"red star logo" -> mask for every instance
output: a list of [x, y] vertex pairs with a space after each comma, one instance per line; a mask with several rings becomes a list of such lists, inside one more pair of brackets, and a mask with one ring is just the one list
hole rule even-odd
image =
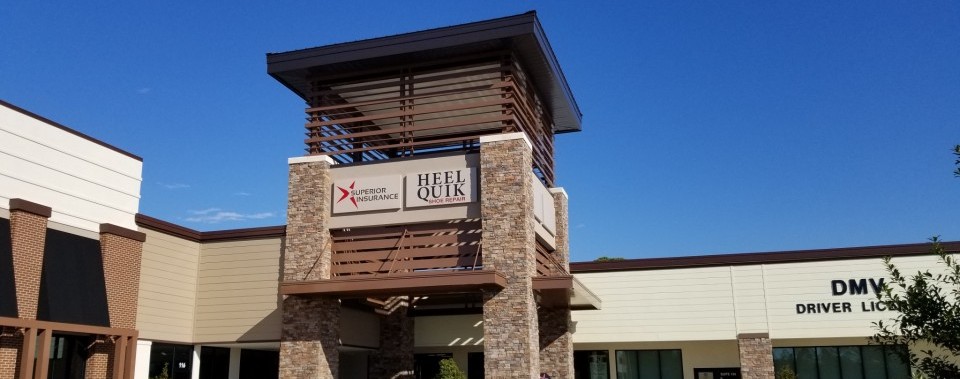
[[345, 199], [349, 197], [349, 199], [357, 209], [358, 207], [355, 197], [351, 196], [350, 195], [351, 191], [354, 187], [355, 183], [355, 181], [351, 183], [351, 185], [347, 189], [338, 186], [337, 188], [341, 191], [342, 196], [338, 199], [337, 203], [338, 203]]

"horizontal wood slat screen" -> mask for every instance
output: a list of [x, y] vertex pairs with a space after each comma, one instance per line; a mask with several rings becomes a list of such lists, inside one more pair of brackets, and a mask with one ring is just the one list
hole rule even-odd
[[553, 123], [545, 105], [514, 55], [504, 52], [496, 52], [428, 66], [393, 67], [377, 73], [368, 72], [355, 79], [313, 77], [308, 101], [305, 144], [310, 155], [328, 155], [342, 163], [378, 160], [446, 150], [477, 149], [479, 136], [522, 131], [529, 137], [533, 145], [533, 171], [549, 186], [553, 186], [554, 176]]
[[481, 249], [482, 224], [479, 219], [466, 219], [402, 226], [356, 228], [345, 230], [332, 230], [333, 246], [333, 266], [332, 273], [334, 277], [387, 276], [393, 273], [439, 271], [480, 270], [483, 264]]
[[557, 261], [553, 257], [547, 248], [543, 244], [538, 241], [536, 244], [536, 260], [537, 274], [540, 276], [568, 275], [569, 274], [565, 268]]

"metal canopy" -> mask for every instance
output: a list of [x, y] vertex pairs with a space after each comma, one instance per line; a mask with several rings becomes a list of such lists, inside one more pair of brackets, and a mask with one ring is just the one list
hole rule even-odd
[[582, 116], [535, 12], [528, 12], [523, 14], [490, 20], [390, 36], [279, 53], [267, 54], [268, 73], [280, 82], [306, 100], [310, 87], [310, 78], [319, 77], [342, 79], [380, 68], [442, 59], [495, 50], [511, 50], [517, 55], [528, 72], [536, 88], [550, 108], [554, 123], [555, 133], [580, 131]]

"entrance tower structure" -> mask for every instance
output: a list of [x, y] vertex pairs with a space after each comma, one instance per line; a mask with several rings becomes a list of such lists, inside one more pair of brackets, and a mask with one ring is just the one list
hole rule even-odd
[[342, 345], [339, 330], [347, 310], [379, 314], [379, 344], [369, 365], [370, 378], [414, 378], [414, 326], [417, 315], [483, 313], [483, 344], [485, 378], [533, 378], [544, 372], [556, 378], [573, 378], [570, 310], [597, 308], [598, 300], [569, 274], [567, 194], [555, 185], [554, 134], [580, 131], [581, 115], [535, 13], [531, 13], [450, 27], [268, 55], [268, 73], [306, 101], [306, 156], [290, 158], [288, 215], [280, 292], [283, 297], [280, 378], [352, 378], [340, 356], [351, 347]]

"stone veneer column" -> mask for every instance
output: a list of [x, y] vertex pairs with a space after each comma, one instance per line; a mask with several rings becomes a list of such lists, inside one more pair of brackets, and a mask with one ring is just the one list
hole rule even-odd
[[[36, 319], [47, 224], [52, 212], [51, 208], [21, 199], [11, 199], [9, 203], [10, 214], [11, 238], [14, 277], [18, 317], [25, 319]], [[9, 327], [0, 332], [0, 378], [13, 378], [19, 375], [20, 352], [23, 342], [23, 335]]]
[[507, 284], [500, 292], [484, 292], [483, 318], [485, 379], [525, 378], [538, 378], [540, 368], [537, 312], [531, 278], [536, 273], [533, 203], [531, 144], [521, 132], [481, 137], [480, 142], [481, 177], [480, 182], [482, 226], [483, 231], [482, 242], [483, 264], [485, 270], [495, 270], [505, 275]]
[[[555, 379], [570, 379], [574, 378], [573, 357], [572, 322], [570, 308], [550, 308], [540, 306], [538, 310], [538, 316], [540, 339], [540, 371], [548, 374]], [[555, 247], [553, 258], [559, 262], [569, 272], [568, 202], [567, 194], [562, 188], [554, 188], [550, 189], [552, 195], [556, 214]]]
[[403, 378], [410, 379], [414, 378], [414, 317], [408, 316], [408, 297], [399, 297], [392, 299], [400, 303], [388, 314], [380, 317], [380, 329], [379, 350], [370, 360], [369, 378], [378, 378], [399, 379]]
[[768, 333], [746, 333], [738, 335], [739, 354], [741, 369], [741, 378], [746, 379], [773, 379], [775, 375], [773, 358], [772, 343]]
[[[144, 233], [109, 224], [100, 224], [100, 245], [107, 299], [110, 327], [136, 330], [136, 322], [141, 261], [143, 243], [146, 237]], [[85, 378], [108, 378], [112, 375], [115, 362], [115, 343], [108, 339], [98, 338], [87, 359], [85, 369]]]
[[[303, 281], [329, 279], [331, 274], [331, 240], [329, 230], [332, 180], [330, 173], [331, 158], [324, 156], [310, 156], [289, 159], [288, 203], [285, 248], [283, 252], [283, 281]], [[338, 351], [339, 343], [340, 307], [338, 299], [288, 296], [283, 299], [279, 378], [337, 379], [338, 375], [339, 357]]]

